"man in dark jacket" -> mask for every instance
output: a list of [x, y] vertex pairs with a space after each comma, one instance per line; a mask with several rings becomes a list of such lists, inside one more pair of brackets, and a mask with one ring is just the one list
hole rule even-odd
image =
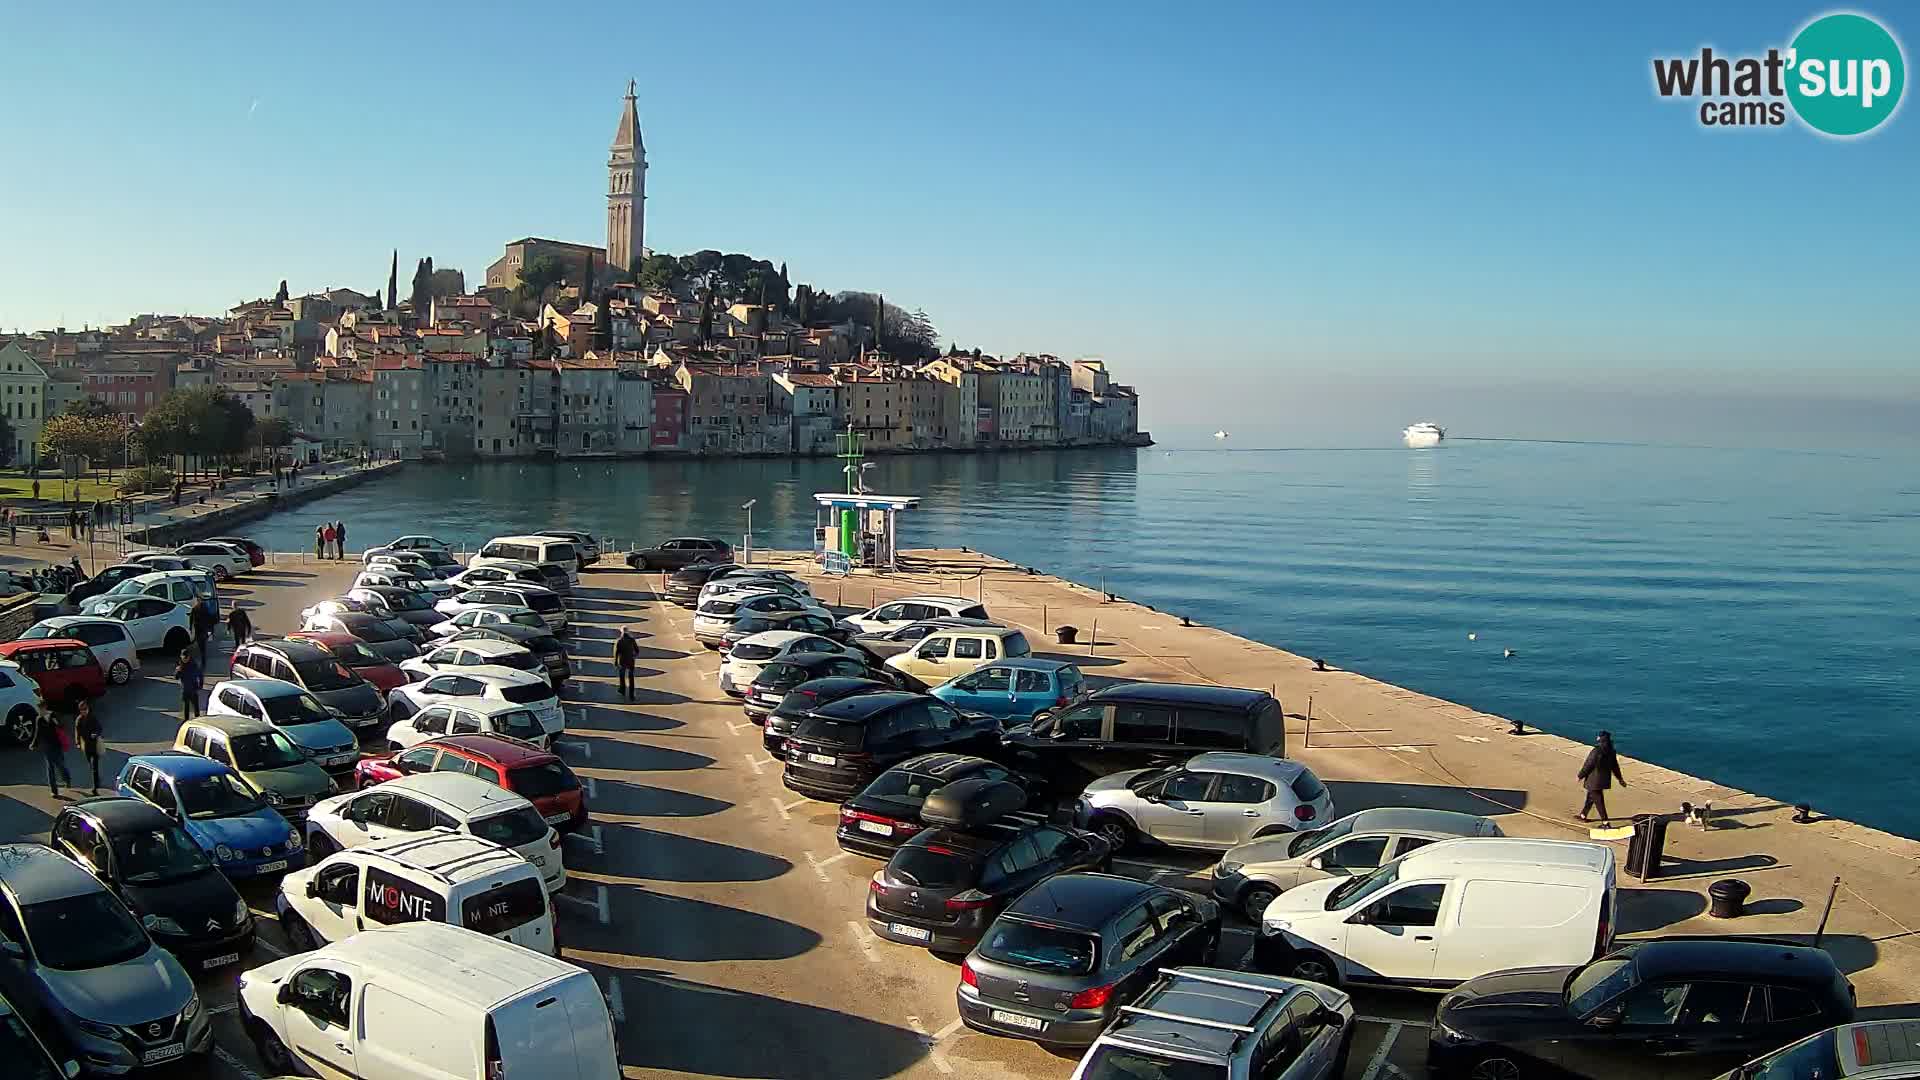
[[628, 700], [633, 700], [638, 645], [629, 627], [622, 627], [620, 634], [615, 646], [614, 655], [622, 694]]
[[190, 610], [190, 620], [201, 669], [206, 667], [208, 645], [219, 619], [212, 608], [212, 600], [200, 599], [195, 601]]
[[1623, 787], [1627, 784], [1620, 770], [1610, 731], [1603, 730], [1599, 734], [1594, 747], [1586, 758], [1578, 774], [1587, 796], [1579, 814], [1580, 821], [1588, 821], [1588, 810], [1596, 810], [1604, 825], [1611, 821], [1605, 803], [1605, 792], [1617, 778]]

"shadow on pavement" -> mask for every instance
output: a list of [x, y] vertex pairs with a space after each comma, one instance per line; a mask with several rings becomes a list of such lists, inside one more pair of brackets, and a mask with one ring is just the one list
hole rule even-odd
[[591, 756], [591, 767], [596, 769], [634, 772], [695, 770], [713, 765], [716, 760], [706, 755], [609, 739], [602, 739], [594, 741]]
[[610, 865], [641, 868], [632, 876], [650, 881], [668, 881], [690, 883], [769, 881], [790, 871], [793, 865], [786, 859], [730, 845], [629, 824], [602, 826], [603, 855], [613, 858]]
[[640, 817], [687, 818], [707, 816], [731, 808], [733, 803], [696, 794], [649, 785], [599, 778], [595, 778], [596, 796], [592, 804], [593, 813]]
[[590, 734], [594, 732], [637, 731], [664, 731], [685, 727], [683, 721], [650, 713], [634, 711], [623, 711], [602, 707], [592, 707], [576, 713], [580, 722], [569, 722], [569, 735]]
[[1707, 899], [1699, 893], [1685, 890], [1644, 888], [1618, 888], [1619, 917], [1618, 934], [1648, 933], [1696, 917], [1707, 909]]
[[[705, 901], [670, 896], [627, 885], [609, 885], [609, 925], [589, 919], [571, 919], [562, 932], [567, 948], [681, 962], [788, 959], [819, 946], [821, 937], [809, 929], [781, 919]], [[791, 1075], [778, 1072], [762, 1075]]]
[[1327, 780], [1326, 785], [1332, 793], [1339, 813], [1344, 815], [1367, 809], [1386, 807], [1411, 807], [1437, 809], [1490, 817], [1516, 812], [1528, 806], [1528, 793], [1519, 790], [1484, 788], [1462, 788], [1445, 786], [1380, 782]]

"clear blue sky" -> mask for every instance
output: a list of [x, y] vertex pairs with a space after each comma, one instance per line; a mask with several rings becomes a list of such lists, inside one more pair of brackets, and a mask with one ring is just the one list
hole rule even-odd
[[[637, 77], [650, 159], [648, 245], [675, 254], [707, 246], [787, 262], [796, 281], [882, 291], [966, 346], [1104, 356], [1154, 395], [1149, 420], [1259, 422], [1299, 373], [1368, 377], [1494, 376], [1556, 384], [1661, 380], [1795, 393], [1808, 382], [1915, 389], [1920, 118], [1911, 102], [1874, 137], [1838, 143], [1801, 130], [1703, 131], [1689, 105], [1654, 98], [1650, 57], [1783, 46], [1818, 4], [1493, 5], [1458, 14], [1448, 5], [969, 5], [963, 14], [930, 13], [913, 4], [703, 5], [273, 5], [29, 4], [9, 11], [7, 63], [0, 65], [0, 328], [96, 324], [151, 310], [218, 311], [288, 280], [294, 291], [384, 283], [390, 250], [399, 248], [403, 281], [422, 254], [479, 280], [504, 241], [528, 234], [601, 242], [605, 156], [627, 77]], [[1882, 19], [1915, 51], [1920, 10], [1888, 3], [1859, 9]]]

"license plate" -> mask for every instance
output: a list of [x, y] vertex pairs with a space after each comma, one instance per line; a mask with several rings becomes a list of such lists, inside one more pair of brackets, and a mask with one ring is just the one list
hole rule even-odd
[[892, 827], [888, 825], [869, 821], [862, 820], [857, 823], [859, 830], [885, 836], [891, 836], [893, 832]]
[[1032, 1031], [1043, 1031], [1046, 1023], [1039, 1018], [1017, 1013], [998, 1010], [992, 1010], [990, 1014], [992, 1021], [1010, 1026]]
[[544, 821], [552, 826], [570, 820], [571, 814], [563, 812], [544, 816]]
[[185, 1044], [174, 1044], [147, 1051], [141, 1055], [142, 1064], [154, 1063], [180, 1057], [185, 1054]]
[[534, 856], [531, 860], [536, 867], [544, 867], [546, 864], [546, 857], [542, 856]]
[[833, 756], [810, 753], [805, 754], [806, 760], [812, 763], [828, 766], [832, 766], [836, 764], [838, 759]]
[[932, 935], [930, 930], [899, 923], [890, 923], [888, 927], [889, 931], [903, 937], [918, 941], [930, 941]]
[[261, 864], [256, 868], [256, 872], [261, 873], [269, 873], [288, 869], [288, 860], [282, 859]]
[[207, 958], [202, 963], [203, 969], [209, 970], [239, 961], [241, 955], [237, 952]]

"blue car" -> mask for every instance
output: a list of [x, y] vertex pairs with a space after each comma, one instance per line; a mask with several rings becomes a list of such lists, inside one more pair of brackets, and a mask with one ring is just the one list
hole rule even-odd
[[934, 688], [929, 693], [959, 710], [986, 714], [1007, 722], [1029, 722], [1039, 714], [1060, 709], [1076, 701], [1087, 692], [1081, 671], [1070, 662], [1021, 657], [992, 662]]
[[166, 751], [131, 756], [116, 782], [117, 793], [151, 803], [178, 822], [230, 879], [278, 873], [303, 867], [306, 858], [302, 838], [279, 812], [268, 806], [263, 796], [228, 766], [190, 753]]

